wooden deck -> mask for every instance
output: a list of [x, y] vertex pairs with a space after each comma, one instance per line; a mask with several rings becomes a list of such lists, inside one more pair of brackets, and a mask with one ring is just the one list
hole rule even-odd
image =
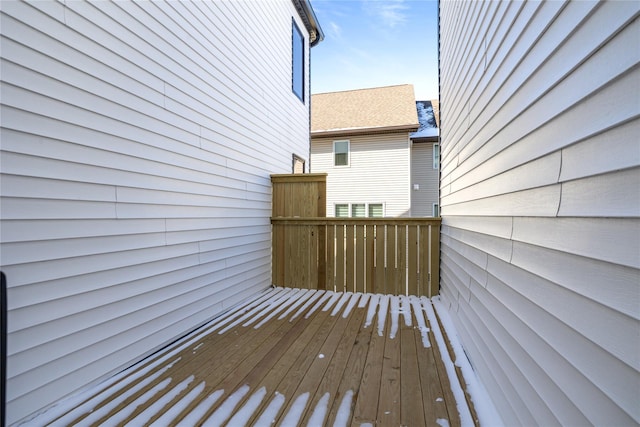
[[212, 425], [242, 426], [246, 425], [357, 426], [459, 426], [461, 419], [440, 352], [432, 331], [428, 331], [435, 316], [428, 298], [385, 296], [276, 288], [236, 308], [136, 365], [83, 393], [58, 404], [32, 421], [33, 425], [179, 425], [183, 426]]

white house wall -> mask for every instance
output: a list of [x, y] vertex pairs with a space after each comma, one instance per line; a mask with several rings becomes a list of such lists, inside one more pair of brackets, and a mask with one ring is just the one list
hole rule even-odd
[[442, 240], [441, 296], [453, 317], [469, 357], [507, 425], [637, 425], [640, 421], [640, 191], [639, 107], [640, 91], [640, 31], [638, 2], [440, 2], [442, 180], [441, 184]]
[[[410, 168], [409, 138], [408, 133], [404, 133], [357, 136], [334, 138], [313, 138], [311, 150], [311, 170], [315, 173], [327, 172], [327, 216], [334, 216], [336, 203], [383, 203], [385, 217], [409, 216], [410, 204], [409, 194]], [[350, 165], [334, 167], [333, 150], [333, 140], [350, 140]]]
[[[433, 151], [434, 143], [428, 142], [417, 143], [413, 142], [411, 146], [411, 215], [418, 217], [429, 217], [433, 216], [433, 205], [438, 204], [439, 170], [433, 168]], [[419, 187], [415, 188], [416, 184]]]
[[291, 91], [291, 21], [293, 16], [308, 40], [308, 35], [291, 2], [24, 2], [2, 1], [1, 5], [2, 99], [2, 196], [1, 265], [8, 278], [8, 424], [14, 423], [62, 397], [129, 364], [201, 324], [247, 296], [270, 285], [270, 226], [271, 192], [269, 174], [291, 172], [292, 152], [305, 157], [309, 151], [309, 105], [300, 101]]

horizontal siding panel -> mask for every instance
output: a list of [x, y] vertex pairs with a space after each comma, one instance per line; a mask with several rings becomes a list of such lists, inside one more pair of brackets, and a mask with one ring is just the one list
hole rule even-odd
[[[488, 290], [509, 307], [517, 306], [523, 321], [534, 331], [549, 342], [554, 350], [543, 352], [545, 345], [534, 345], [535, 340], [522, 341], [527, 352], [538, 359], [540, 363], [563, 391], [570, 397], [581, 412], [596, 424], [631, 425], [638, 414], [633, 395], [636, 387], [637, 369], [624, 365], [590, 341], [582, 339], [560, 319], [543, 310], [531, 297], [545, 282], [537, 279], [531, 280], [525, 279], [522, 273], [498, 260], [490, 261], [490, 270], [495, 272], [504, 279], [490, 277]], [[518, 290], [504, 284], [505, 274], [511, 274], [510, 280], [518, 276], [526, 283], [533, 289], [525, 290], [526, 286], [520, 286]], [[558, 294], [554, 292], [553, 296], [547, 295], [543, 297], [546, 303]], [[565, 313], [572, 310], [566, 310], [567, 304], [561, 308]], [[620, 411], [617, 405], [621, 405], [624, 411]], [[515, 305], [515, 299], [520, 301]], [[575, 298], [571, 304], [576, 304]], [[617, 398], [617, 403], [611, 398]], [[510, 283], [517, 283], [516, 279]]]
[[[508, 384], [502, 393], [519, 425], [561, 425], [560, 421], [537, 394], [536, 390], [545, 387], [553, 387], [553, 383], [538, 365], [536, 360], [526, 353], [516, 341], [504, 328], [489, 310], [478, 299], [474, 294], [469, 302], [461, 302], [463, 308], [460, 322], [464, 325], [466, 339], [473, 342], [477, 348], [473, 362], [480, 359], [485, 366], [492, 366], [490, 371], [499, 378], [502, 383]], [[517, 396], [524, 391], [535, 397], [525, 402], [521, 401]], [[514, 356], [523, 361], [525, 367], [524, 372], [513, 361]], [[485, 299], [487, 298], [486, 292], [481, 291]], [[512, 322], [520, 321], [512, 318]], [[570, 403], [562, 399], [564, 404]], [[562, 395], [557, 391], [555, 395]], [[559, 406], [559, 401], [554, 404]]]
[[[536, 389], [536, 393], [531, 393], [532, 400], [519, 398], [525, 406], [542, 399], [551, 413], [548, 417], [556, 418], [560, 425], [576, 423], [578, 425], [590, 423], [567, 394], [565, 389], [569, 374], [575, 370], [551, 345], [543, 340], [537, 332], [541, 327], [527, 323], [527, 319], [507, 309], [512, 305], [504, 303], [516, 297], [508, 287], [495, 278], [490, 277], [490, 292], [479, 292], [475, 297], [470, 316], [474, 315], [474, 311], [478, 312], [491, 329], [479, 328], [478, 338], [491, 333], [499, 339], [500, 346], [511, 359], [517, 362], [529, 384], [515, 384], [514, 400], [522, 394], [519, 386]], [[501, 370], [501, 366], [496, 360], [494, 369]], [[533, 417], [545, 416], [547, 411], [541, 414], [533, 413]], [[504, 423], [509, 424], [518, 423], [507, 418]], [[547, 368], [547, 364], [554, 367], [551, 373]], [[589, 384], [583, 378], [581, 384]]]
[[[451, 194], [442, 197], [442, 204], [447, 205], [469, 200], [473, 200], [522, 190], [550, 185], [557, 183], [561, 165], [561, 155], [559, 151], [483, 181], [478, 182], [477, 176], [483, 173], [481, 166], [451, 185]], [[470, 182], [474, 184], [465, 188]]]
[[637, 320], [640, 319], [640, 294], [637, 287], [640, 282], [640, 272], [635, 269], [575, 255], [538, 246], [515, 242], [513, 251], [512, 264], [546, 279], [575, 293], [597, 302]]
[[[640, 335], [636, 329], [637, 323], [631, 318], [616, 312], [595, 301], [580, 297], [566, 289], [497, 259], [490, 259], [488, 269], [489, 273], [502, 281], [511, 283], [510, 287], [517, 292], [558, 319], [567, 327], [576, 332], [581, 334], [597, 345], [604, 349], [636, 371], [640, 369], [640, 356], [637, 352], [637, 346], [640, 341]], [[627, 337], [636, 339], [620, 339]], [[573, 308], [567, 311], [568, 306]]]
[[473, 232], [469, 232], [448, 227], [443, 225], [441, 233], [459, 241], [488, 254], [507, 261], [511, 260], [513, 242], [507, 239], [505, 239], [488, 234]]
[[565, 182], [562, 185], [562, 198], [558, 216], [632, 217], [640, 217], [640, 192], [638, 186], [640, 182], [640, 167], [628, 170]]
[[561, 185], [553, 185], [501, 195], [449, 205], [442, 204], [442, 215], [452, 216], [459, 215], [464, 215], [472, 211], [475, 215], [491, 216], [518, 216], [522, 215], [543, 216], [547, 216], [551, 217], [556, 215], [560, 201], [561, 191]]
[[640, 268], [640, 219], [568, 218], [514, 218], [513, 240], [549, 248], [564, 252], [635, 268]]
[[511, 238], [513, 229], [513, 219], [509, 217], [490, 217], [460, 216], [453, 216], [449, 217], [443, 218], [442, 222], [443, 226], [477, 232], [507, 239]]
[[[96, 342], [91, 347], [84, 347], [64, 358], [54, 359], [50, 362], [32, 369], [8, 382], [8, 390], [12, 390], [10, 399], [20, 399], [27, 390], [24, 385], [30, 383], [29, 377], [37, 377], [44, 383], [43, 390], [38, 389], [35, 395], [40, 395], [45, 391], [52, 392], [52, 385], [59, 381], [65, 383], [74, 371], [86, 369], [90, 366], [101, 366], [111, 358], [127, 363], [126, 353], [122, 356], [121, 343], [127, 343], [127, 346], [136, 347], [143, 345], [137, 350], [143, 355], [145, 347], [151, 344], [153, 336], [173, 332], [173, 336], [181, 334], [180, 330], [195, 319], [201, 324], [208, 319], [201, 314], [210, 317], [212, 312], [211, 307], [215, 307], [221, 296], [214, 294], [208, 298], [196, 299], [193, 304], [183, 306], [178, 310], [168, 312], [161, 306], [152, 307], [157, 316], [152, 322], [140, 323], [143, 318], [142, 313], [133, 313], [118, 320], [124, 329], [121, 333]], [[14, 360], [10, 357], [8, 361], [8, 366]], [[132, 325], [137, 327], [128, 328]]]
[[3, 221], [0, 233], [2, 243], [35, 241], [42, 240], [71, 239], [89, 237], [153, 233], [165, 231], [165, 220], [161, 219], [151, 220], [102, 220], [79, 219], [75, 220], [21, 220]]
[[560, 176], [560, 182], [596, 175], [603, 173], [630, 168], [640, 164], [640, 152], [636, 138], [640, 133], [640, 119], [636, 119], [629, 122], [613, 128], [606, 131], [578, 144], [562, 149], [562, 168]]

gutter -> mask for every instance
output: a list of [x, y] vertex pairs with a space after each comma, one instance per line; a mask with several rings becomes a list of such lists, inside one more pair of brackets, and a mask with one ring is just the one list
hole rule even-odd
[[420, 125], [416, 124], [414, 125], [407, 125], [385, 126], [376, 127], [358, 128], [331, 129], [327, 130], [316, 130], [311, 132], [311, 136], [318, 138], [324, 137], [345, 136], [352, 135], [375, 134], [385, 133], [404, 132], [412, 133], [417, 131]]
[[292, 1], [304, 23], [310, 35], [310, 46], [313, 47], [323, 40], [324, 40], [324, 34], [320, 26], [319, 22], [311, 5], [309, 0], [292, 0]]

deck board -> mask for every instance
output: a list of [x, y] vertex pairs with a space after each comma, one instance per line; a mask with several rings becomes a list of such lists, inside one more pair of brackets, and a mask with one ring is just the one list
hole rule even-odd
[[[446, 420], [450, 426], [460, 426], [460, 420], [441, 354], [448, 355], [447, 349], [438, 349], [432, 330], [425, 345], [421, 334], [429, 324], [427, 315], [413, 299], [402, 297], [284, 289], [278, 288], [239, 306], [124, 372], [121, 378], [108, 387], [97, 385], [84, 402], [68, 409], [57, 421], [61, 425], [164, 425], [226, 425], [235, 427], [245, 425], [277, 425], [295, 419], [297, 425], [439, 426]], [[411, 325], [405, 323], [405, 313], [410, 315]], [[380, 314], [384, 314], [384, 324], [380, 325]]]

